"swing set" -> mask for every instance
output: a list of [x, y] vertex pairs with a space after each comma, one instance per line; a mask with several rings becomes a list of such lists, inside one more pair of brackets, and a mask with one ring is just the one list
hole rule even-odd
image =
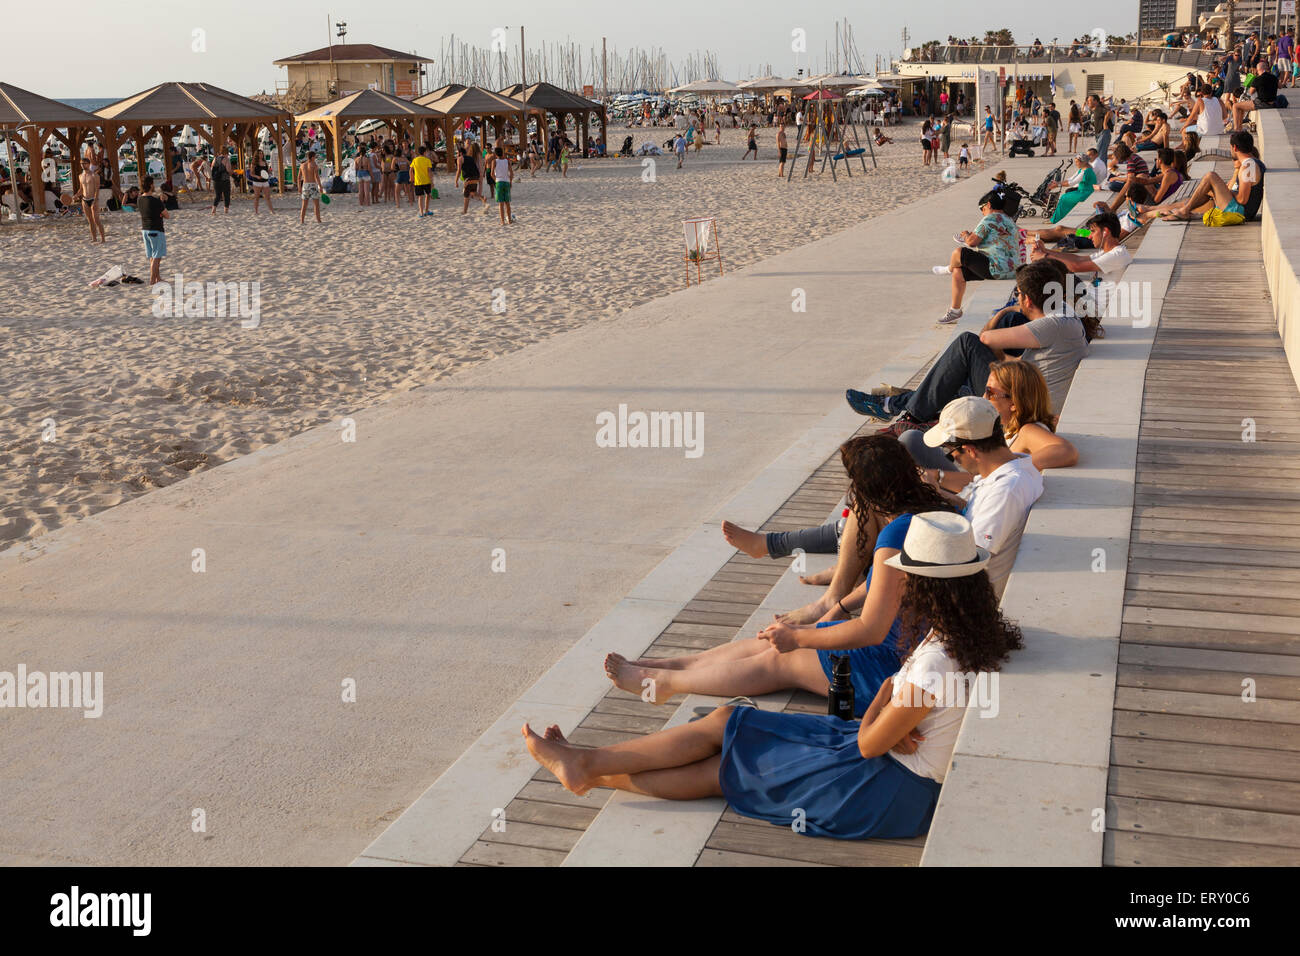
[[805, 180], [813, 171], [820, 155], [820, 166], [816, 171], [819, 176], [826, 171], [828, 164], [834, 181], [838, 181], [836, 167], [843, 162], [844, 171], [852, 178], [851, 161], [857, 158], [864, 174], [868, 171], [865, 162], [865, 155], [870, 152], [874, 169], [878, 167], [871, 135], [867, 133], [865, 148], [858, 132], [857, 114], [860, 108], [820, 86], [817, 91], [804, 97], [807, 122], [804, 128], [797, 130], [795, 150], [786, 176], [787, 182], [791, 182], [804, 141], [808, 141], [808, 157], [803, 176]]

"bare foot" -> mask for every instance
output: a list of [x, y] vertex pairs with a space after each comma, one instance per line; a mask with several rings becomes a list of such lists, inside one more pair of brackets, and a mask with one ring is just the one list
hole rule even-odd
[[753, 558], [762, 558], [768, 556], [765, 534], [747, 530], [727, 521], [722, 521], [722, 530], [724, 537], [729, 544]]
[[829, 585], [833, 579], [834, 569], [829, 568], [822, 571], [809, 575], [799, 577], [800, 582], [807, 585], [822, 586], [824, 587]]
[[813, 624], [819, 621], [835, 604], [826, 594], [822, 597], [799, 609], [774, 616], [777, 621], [789, 625]]
[[[671, 697], [671, 693], [665, 693], [660, 687], [664, 682], [662, 673], [654, 669], [633, 664], [617, 653], [609, 653], [605, 660], [605, 671], [610, 680], [619, 688], [629, 693], [642, 697], [652, 703], [661, 703]], [[648, 689], [649, 695], [644, 694]]]
[[537, 735], [526, 722], [521, 732], [525, 739], [528, 750], [536, 761], [554, 774], [566, 789], [578, 795], [585, 795], [591, 788], [582, 769], [583, 751], [566, 743]]
[[643, 668], [665, 670], [680, 670], [687, 669], [681, 658], [652, 658], [642, 657], [630, 662], [631, 665]]
[[546, 729], [543, 735], [546, 740], [554, 740], [568, 744], [567, 740], [561, 731], [558, 725], [554, 724]]

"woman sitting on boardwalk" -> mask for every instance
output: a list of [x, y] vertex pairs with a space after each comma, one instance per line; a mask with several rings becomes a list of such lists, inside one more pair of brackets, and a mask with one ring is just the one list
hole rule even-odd
[[[856, 543], [840, 555], [835, 574], [836, 583], [826, 594], [849, 594], [866, 571], [867, 593], [861, 616], [829, 628], [813, 626], [836, 602], [810, 605], [799, 618], [774, 623], [754, 638], [734, 641], [698, 654], [670, 659], [627, 660], [615, 653], [605, 659], [606, 674], [620, 688], [640, 695], [653, 682], [652, 701], [661, 702], [680, 692], [726, 696], [759, 694], [795, 687], [825, 695], [831, 671], [830, 652], [850, 649], [855, 696], [861, 711], [900, 662], [901, 622], [898, 618], [903, 589], [903, 575], [886, 566], [886, 559], [897, 553], [913, 513], [955, 509], [934, 489], [923, 483], [910, 456], [891, 435], [853, 437], [841, 447], [841, 457], [851, 482], [851, 510], [843, 529], [843, 541]], [[791, 553], [796, 546], [812, 552], [835, 550], [835, 523], [798, 533], [802, 537], [755, 534], [728, 524], [723, 526], [729, 542], [754, 554], [758, 547]]]
[[904, 573], [910, 653], [896, 674], [883, 682], [860, 723], [826, 715], [776, 713], [749, 707], [720, 707], [704, 719], [606, 747], [590, 749], [569, 745], [556, 725], [539, 735], [527, 724], [521, 729], [530, 754], [574, 794], [603, 786], [672, 800], [723, 796], [737, 813], [785, 826], [801, 819], [809, 834], [847, 839], [908, 838], [927, 833], [969, 698], [979, 674], [997, 670], [1012, 650], [1022, 646], [1020, 630], [1002, 617], [986, 572], [988, 553], [976, 547], [970, 523], [958, 514], [935, 512], [916, 515], [890, 567]]
[[1081, 152], [1074, 159], [1075, 169], [1066, 181], [1072, 188], [1062, 194], [1049, 221], [1053, 224], [1059, 223], [1078, 203], [1087, 199], [1092, 195], [1097, 185], [1096, 174], [1087, 155]]

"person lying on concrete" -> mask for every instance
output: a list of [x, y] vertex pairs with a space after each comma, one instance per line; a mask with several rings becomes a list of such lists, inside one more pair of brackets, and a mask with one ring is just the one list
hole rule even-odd
[[[916, 425], [934, 421], [947, 403], [961, 395], [981, 395], [988, 380], [989, 364], [1003, 357], [997, 350], [1025, 348], [1024, 359], [1036, 362], [1046, 379], [1053, 398], [1053, 413], [1058, 415], [1076, 368], [1087, 352], [1088, 342], [1100, 334], [1100, 324], [1074, 314], [1066, 297], [1071, 290], [1060, 265], [1049, 262], [1021, 266], [1016, 273], [1016, 310], [1026, 320], [1025, 324], [958, 334], [916, 389], [893, 395], [872, 395], [853, 389], [846, 390], [846, 399], [855, 412], [886, 421], [905, 414]], [[1094, 241], [1099, 241], [1099, 228], [1093, 230]], [[1015, 320], [1004, 316], [1004, 324]]]
[[[696, 654], [669, 659], [646, 658], [630, 661], [613, 652], [605, 658], [606, 673], [618, 687], [640, 695], [653, 680], [657, 703], [681, 692], [747, 697], [794, 686], [825, 694], [830, 673], [829, 652], [857, 648], [862, 651], [853, 662], [855, 693], [865, 708], [883, 680], [900, 666], [900, 604], [904, 581], [900, 571], [885, 565], [886, 559], [897, 554], [913, 513], [940, 510], [956, 511], [960, 505], [923, 482], [909, 454], [891, 435], [875, 435], [852, 438], [841, 447], [841, 456], [850, 478], [850, 514], [841, 543], [836, 569], [825, 595], [802, 612], [809, 626], [796, 630], [786, 625], [765, 629], [758, 637], [740, 640]], [[861, 616], [841, 627], [819, 629], [811, 625], [836, 605], [835, 595], [848, 595], [866, 572]]]
[[724, 797], [737, 813], [785, 827], [798, 818], [809, 835], [849, 839], [914, 837], [928, 831], [968, 702], [980, 694], [979, 675], [995, 671], [1024, 642], [1019, 628], [1003, 619], [985, 570], [989, 556], [977, 547], [969, 522], [955, 514], [940, 512], [917, 514], [889, 566], [904, 575], [909, 652], [905, 661], [871, 698], [860, 723], [831, 715], [776, 713], [752, 707], [720, 707], [703, 719], [600, 748], [582, 748], [569, 744], [556, 724], [538, 735], [526, 722], [521, 731], [530, 755], [576, 795], [600, 786], [669, 799]]

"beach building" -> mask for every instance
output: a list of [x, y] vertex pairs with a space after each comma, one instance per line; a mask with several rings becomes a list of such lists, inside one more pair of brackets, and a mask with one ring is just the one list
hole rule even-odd
[[411, 52], [404, 52], [372, 44], [358, 43], [333, 45], [276, 60], [273, 65], [287, 69], [286, 78], [277, 81], [276, 94], [281, 105], [292, 112], [301, 113], [354, 93], [370, 89], [409, 99], [421, 95], [421, 67], [434, 61]]

